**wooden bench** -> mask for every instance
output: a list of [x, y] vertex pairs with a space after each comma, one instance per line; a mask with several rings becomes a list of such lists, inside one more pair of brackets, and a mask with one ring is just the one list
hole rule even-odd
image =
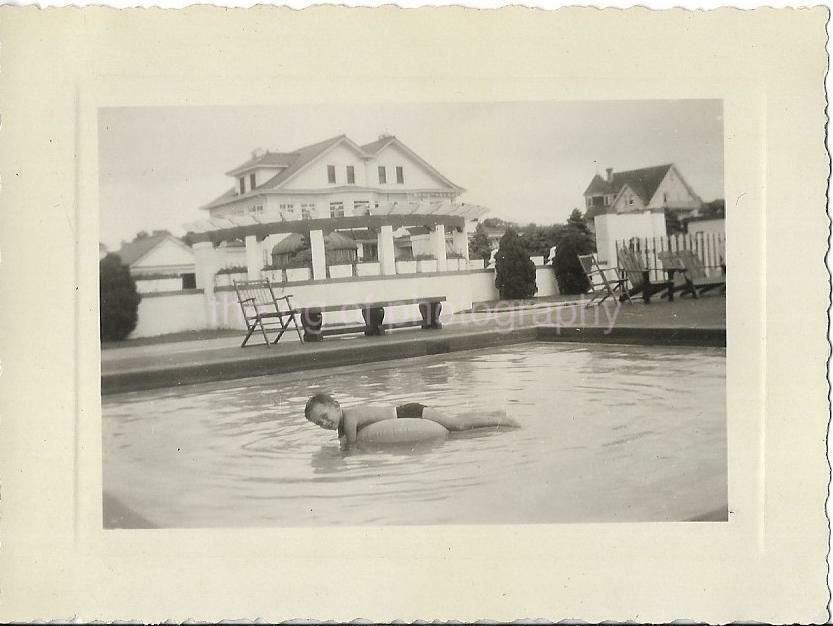
[[442, 310], [442, 302], [446, 301], [446, 296], [437, 296], [408, 299], [336, 305], [330, 305], [319, 307], [297, 307], [304, 332], [303, 341], [323, 341], [322, 327], [323, 321], [323, 313], [328, 312], [360, 309], [365, 323], [364, 332], [366, 336], [384, 335], [386, 331], [383, 326], [385, 311], [385, 307], [417, 304], [423, 321], [421, 327], [425, 329], [438, 329], [442, 327], [439, 317]]

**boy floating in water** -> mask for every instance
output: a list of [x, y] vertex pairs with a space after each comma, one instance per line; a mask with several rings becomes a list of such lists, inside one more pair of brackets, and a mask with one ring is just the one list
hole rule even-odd
[[443, 426], [450, 431], [461, 431], [484, 427], [520, 427], [519, 423], [506, 415], [505, 411], [497, 411], [461, 414], [456, 416], [448, 416], [437, 410], [418, 403], [412, 403], [396, 406], [362, 405], [344, 409], [331, 395], [322, 393], [311, 396], [305, 407], [306, 419], [324, 429], [337, 431], [339, 439], [350, 445], [356, 442], [358, 432], [367, 425], [386, 420], [409, 418], [419, 418], [433, 421]]

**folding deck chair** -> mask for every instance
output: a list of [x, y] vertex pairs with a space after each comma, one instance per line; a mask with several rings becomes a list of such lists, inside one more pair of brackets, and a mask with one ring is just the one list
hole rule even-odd
[[[247, 329], [247, 333], [240, 347], [245, 347], [252, 334], [259, 328], [268, 347], [278, 342], [288, 327], [290, 323], [294, 324], [300, 340], [303, 344], [303, 336], [296, 317], [299, 312], [292, 307], [289, 294], [276, 296], [272, 284], [267, 279], [258, 281], [234, 281], [234, 287]], [[267, 329], [278, 329], [278, 334], [270, 344], [267, 334]], [[285, 303], [285, 310], [281, 310], [280, 300]]]
[[678, 271], [682, 271], [685, 280], [684, 293], [690, 293], [694, 298], [698, 298], [700, 294], [715, 288], [721, 288], [725, 293], [725, 265], [715, 266], [708, 266], [712, 268], [721, 268], [721, 276], [709, 276], [706, 271], [706, 267], [693, 250], [679, 250], [675, 252], [669, 251], [662, 252], [658, 255], [665, 268], [673, 268]]
[[[625, 288], [627, 280], [620, 275], [617, 268], [601, 268], [595, 253], [586, 255], [577, 255], [582, 268], [590, 284], [590, 300], [584, 305], [587, 307], [593, 304], [600, 304], [609, 297], [615, 298], [624, 297], [627, 301], [632, 302], [630, 296]], [[600, 295], [601, 299], [595, 301]]]
[[665, 291], [662, 296], [667, 297], [669, 301], [673, 301], [675, 288], [673, 280], [654, 282], [650, 281], [650, 270], [646, 268], [641, 256], [627, 249], [618, 249], [619, 263], [630, 281], [633, 288], [625, 292], [630, 296], [641, 294], [644, 302], [648, 304], [652, 295]]

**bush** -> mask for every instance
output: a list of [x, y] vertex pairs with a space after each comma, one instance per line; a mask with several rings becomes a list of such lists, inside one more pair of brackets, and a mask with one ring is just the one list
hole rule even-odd
[[310, 248], [303, 248], [294, 253], [289, 259], [285, 266], [286, 269], [311, 268], [312, 266], [312, 254]]
[[574, 295], [586, 293], [590, 285], [578, 259], [578, 255], [590, 254], [596, 250], [591, 236], [576, 229], [569, 229], [557, 244], [553, 266], [560, 293], [567, 295]]
[[121, 258], [113, 253], [109, 253], [100, 262], [100, 337], [102, 341], [120, 341], [125, 339], [136, 327], [138, 320], [138, 309], [141, 298], [136, 289], [135, 281], [130, 274], [129, 268], [121, 262]]
[[224, 274], [228, 274], [247, 273], [247, 266], [232, 266], [226, 267], [221, 269], [216, 272], [217, 275]]
[[419, 261], [425, 261], [436, 260], [435, 256], [431, 254], [419, 254], [414, 257], [414, 260]]
[[469, 255], [470, 259], [483, 259], [487, 266], [491, 256], [491, 245], [483, 224], [478, 222], [473, 235], [470, 239], [468, 244], [469, 248]]
[[528, 250], [518, 233], [510, 228], [506, 232], [500, 240], [499, 247], [495, 257], [496, 275], [495, 283], [502, 299], [521, 299], [533, 297], [537, 290], [535, 265], [529, 257]]

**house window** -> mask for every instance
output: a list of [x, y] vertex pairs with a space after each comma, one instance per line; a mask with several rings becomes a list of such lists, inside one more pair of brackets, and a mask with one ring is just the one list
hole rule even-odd
[[306, 220], [311, 219], [313, 214], [315, 211], [315, 203], [301, 203], [301, 217]]
[[294, 203], [283, 203], [279, 205], [280, 212], [282, 216], [288, 216], [292, 217], [295, 213]]
[[663, 192], [663, 202], [666, 202], [667, 204], [668, 198], [668, 194], [667, 192]]
[[336, 179], [335, 166], [331, 165], [327, 165], [327, 171], [328, 183], [335, 183]]
[[254, 205], [250, 207], [249, 212], [252, 213], [263, 213], [264, 209], [263, 205]]
[[627, 198], [627, 204], [629, 205], [633, 205], [634, 203], [634, 199], [632, 195], [628, 193]]
[[401, 166], [396, 166], [396, 180], [397, 184], [404, 184], [404, 176], [403, 167]]
[[256, 186], [256, 177], [254, 173], [253, 173], [251, 174], [250, 175], [250, 190], [254, 190]]
[[384, 166], [378, 166], [378, 174], [379, 184], [386, 184], [387, 180], [386, 175], [386, 167]]
[[240, 176], [242, 177], [239, 177], [239, 192], [241, 195], [245, 194], [245, 177]]
[[347, 166], [346, 170], [347, 178], [347, 183], [350, 184], [355, 184], [355, 179], [354, 166]]
[[365, 200], [358, 200], [353, 202], [353, 215], [355, 216], [370, 215], [369, 201]]
[[344, 207], [343, 202], [330, 202], [330, 218], [340, 217], [344, 217], [345, 213], [344, 212]]

